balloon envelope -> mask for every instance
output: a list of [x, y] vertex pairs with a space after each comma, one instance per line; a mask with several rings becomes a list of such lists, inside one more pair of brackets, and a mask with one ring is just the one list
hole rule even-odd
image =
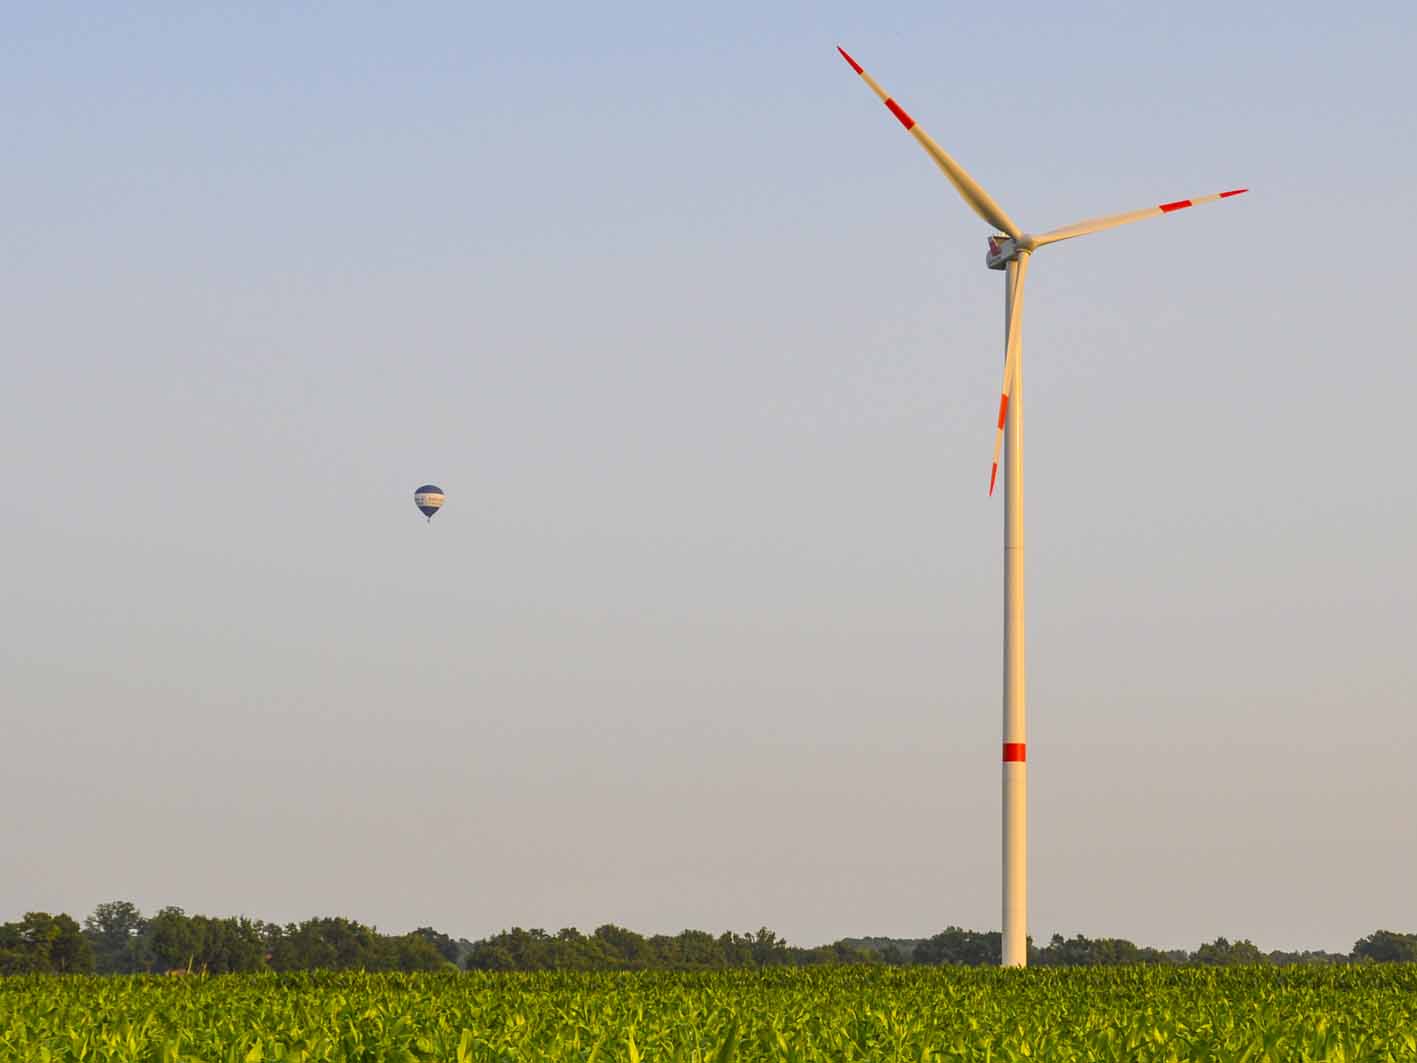
[[443, 504], [444, 500], [444, 495], [441, 488], [432, 484], [425, 484], [416, 489], [414, 495], [415, 506], [431, 521], [431, 517], [436, 514]]

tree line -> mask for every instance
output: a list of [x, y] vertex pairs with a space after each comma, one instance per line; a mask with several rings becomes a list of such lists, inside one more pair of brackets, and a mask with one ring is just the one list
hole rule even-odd
[[[211, 973], [345, 969], [412, 971], [460, 968], [491, 971], [705, 969], [854, 964], [987, 966], [999, 963], [1001, 934], [951, 927], [925, 939], [851, 938], [812, 948], [793, 946], [767, 928], [743, 934], [686, 930], [676, 935], [643, 935], [609, 923], [587, 935], [572, 927], [555, 932], [512, 928], [476, 942], [453, 938], [428, 926], [396, 936], [342, 917], [322, 917], [284, 925], [245, 918], [192, 915], [172, 906], [146, 917], [131, 901], [101, 903], [81, 925], [67, 914], [29, 913], [20, 921], [0, 924], [0, 974], [49, 973]], [[1222, 936], [1193, 950], [1157, 950], [1122, 939], [1053, 936], [1047, 945], [1029, 944], [1029, 964], [1039, 966], [1325, 964], [1417, 962], [1417, 934], [1380, 930], [1357, 941], [1350, 953], [1262, 951], [1248, 940], [1230, 941]]]
[[213, 917], [186, 914], [180, 907], [167, 907], [146, 918], [132, 902], [116, 901], [100, 904], [81, 926], [67, 914], [29, 913], [19, 922], [0, 924], [0, 974], [45, 972], [119, 974], [189, 972], [218, 973], [328, 969], [399, 970], [403, 971], [434, 970], [457, 964], [461, 946], [429, 927], [401, 935], [379, 934], [376, 929], [342, 917], [316, 918], [283, 926], [242, 917]]
[[469, 945], [462, 962], [468, 970], [517, 971], [566, 970], [643, 970], [648, 969], [699, 970], [734, 967], [799, 966], [883, 962], [869, 950], [842, 942], [810, 948], [792, 946], [770, 929], [740, 934], [731, 931], [718, 935], [690, 929], [677, 934], [645, 936], [610, 923], [587, 935], [572, 927], [550, 934], [543, 930], [514, 928]]

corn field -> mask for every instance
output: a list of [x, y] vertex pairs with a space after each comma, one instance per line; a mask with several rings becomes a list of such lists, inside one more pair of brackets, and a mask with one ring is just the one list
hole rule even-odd
[[856, 967], [676, 973], [400, 974], [331, 973], [163, 977], [20, 976], [0, 979], [0, 1060], [185, 1063], [254, 1063], [292, 1061], [489, 1063], [507, 1061], [599, 1061], [712, 1063], [734, 1061], [1162, 1061], [1417, 1061], [1417, 965], [1269, 968], [1100, 968], [1028, 970]]

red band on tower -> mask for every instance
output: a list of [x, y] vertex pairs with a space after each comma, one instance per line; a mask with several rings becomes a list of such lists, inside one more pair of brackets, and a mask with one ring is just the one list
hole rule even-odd
[[1003, 744], [1003, 762], [1026, 762], [1026, 754], [1025, 743], [1011, 743], [1007, 742]]

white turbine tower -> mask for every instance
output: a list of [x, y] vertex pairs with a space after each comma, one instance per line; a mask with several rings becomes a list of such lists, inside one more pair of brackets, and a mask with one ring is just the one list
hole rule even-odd
[[840, 54], [927, 152], [973, 211], [998, 231], [988, 239], [987, 267], [1005, 271], [1005, 361], [989, 490], [992, 496], [997, 475], [1000, 449], [1007, 426], [1005, 474], [1005, 566], [1002, 823], [1002, 963], [1006, 966], [1025, 966], [1027, 961], [1027, 813], [1023, 493], [1023, 434], [1021, 332], [1024, 282], [1031, 253], [1044, 245], [1241, 194], [1244, 188], [1089, 220], [1035, 236], [1022, 232], [981, 186], [913, 120], [847, 52], [838, 46]]

